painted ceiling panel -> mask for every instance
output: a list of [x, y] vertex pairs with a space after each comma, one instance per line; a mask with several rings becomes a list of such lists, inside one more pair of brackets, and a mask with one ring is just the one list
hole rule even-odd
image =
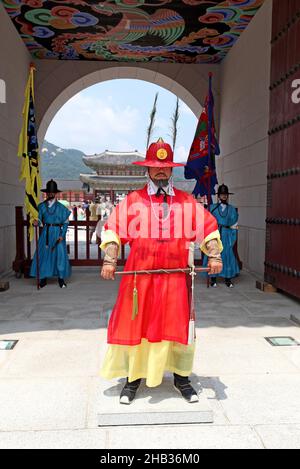
[[101, 60], [127, 62], [213, 63], [220, 63], [240, 36], [265, 0], [231, 0], [221, 1], [187, 0], [178, 1], [170, 0], [115, 0], [97, 1], [71, 0], [67, 1], [57, 0], [53, 1], [37, 0], [1, 0], [6, 10], [33, 57], [39, 59]]

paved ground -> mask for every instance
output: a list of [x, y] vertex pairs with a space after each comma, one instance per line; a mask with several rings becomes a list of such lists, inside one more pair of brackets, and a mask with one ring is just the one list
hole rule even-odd
[[[300, 342], [300, 328], [289, 319], [291, 314], [300, 317], [300, 304], [280, 294], [265, 294], [255, 289], [255, 280], [244, 272], [231, 292], [222, 284], [217, 290], [207, 289], [197, 281], [197, 305], [198, 315], [197, 350], [193, 380], [198, 382], [214, 411], [215, 421], [213, 425], [177, 425], [165, 426], [97, 427], [97, 411], [104, 383], [97, 374], [106, 348], [106, 324], [116, 295], [117, 283], [100, 280], [95, 269], [86, 271], [76, 269], [67, 290], [60, 290], [54, 281], [43, 290], [37, 293], [33, 280], [18, 280], [12, 277], [10, 290], [0, 294], [0, 339], [18, 339], [19, 343], [13, 351], [0, 351], [0, 448], [197, 448], [300, 448], [300, 347], [274, 348], [265, 341], [266, 336], [292, 336]], [[105, 383], [106, 388], [113, 389], [116, 401], [121, 384], [120, 380]]]

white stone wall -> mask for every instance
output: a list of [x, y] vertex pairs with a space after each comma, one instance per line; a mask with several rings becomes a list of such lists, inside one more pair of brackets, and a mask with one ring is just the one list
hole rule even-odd
[[230, 201], [239, 208], [240, 218], [239, 245], [239, 254], [246, 268], [261, 276], [264, 270], [265, 248], [266, 188], [267, 178], [268, 141], [269, 111], [269, 94], [271, 51], [272, 0], [267, 0], [264, 4], [224, 61], [221, 67], [220, 141], [221, 150], [222, 154], [218, 164], [220, 182], [229, 185], [231, 192], [235, 192]]
[[[216, 104], [218, 110], [220, 97], [219, 74], [221, 68], [217, 65], [199, 65], [156, 63], [143, 64], [87, 61], [66, 61], [44, 60], [37, 63], [36, 94], [36, 105], [37, 119], [39, 126], [38, 141], [43, 141], [47, 129], [58, 110], [73, 96], [84, 89], [95, 84], [110, 80], [123, 78], [130, 79], [138, 79], [156, 84], [172, 92], [185, 102], [198, 118], [202, 108], [208, 88], [208, 75], [211, 70], [214, 74], [213, 84]], [[216, 122], [218, 127], [218, 112], [216, 112]]]
[[4, 10], [3, 6], [0, 2], [0, 79], [5, 81], [6, 87], [6, 103], [0, 103], [0, 277], [10, 270], [15, 256], [15, 205], [23, 205], [24, 195], [24, 185], [18, 181], [20, 164], [17, 154], [18, 140], [22, 122], [22, 108], [24, 100], [24, 93], [30, 60], [30, 56], [12, 24], [9, 20], [7, 14]]

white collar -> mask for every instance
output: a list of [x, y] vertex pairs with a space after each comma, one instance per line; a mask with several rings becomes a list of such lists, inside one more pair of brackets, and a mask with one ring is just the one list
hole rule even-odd
[[[160, 188], [149, 178], [148, 177], [148, 182], [147, 187], [148, 195], [154, 195], [158, 192], [156, 191]], [[169, 195], [171, 196], [175, 196], [175, 193], [173, 187], [173, 182], [172, 178], [170, 178], [169, 183], [166, 187], [163, 187], [164, 191]]]
[[47, 202], [49, 208], [51, 208], [54, 204], [56, 201], [55, 197], [54, 199], [51, 200]]

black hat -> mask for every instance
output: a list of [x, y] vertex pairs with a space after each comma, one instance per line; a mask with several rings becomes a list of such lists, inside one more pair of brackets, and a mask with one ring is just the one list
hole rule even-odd
[[46, 189], [41, 189], [41, 192], [50, 193], [57, 193], [61, 192], [57, 187], [57, 183], [52, 179], [46, 183]]
[[233, 193], [230, 193], [229, 190], [228, 186], [227, 186], [224, 184], [223, 184], [219, 186], [218, 191], [218, 196], [223, 195], [233, 195]]

